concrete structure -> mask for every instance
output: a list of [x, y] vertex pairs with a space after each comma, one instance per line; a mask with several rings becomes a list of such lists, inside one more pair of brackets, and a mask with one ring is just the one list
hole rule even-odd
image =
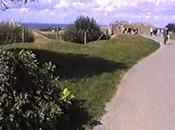
[[140, 34], [149, 35], [150, 33], [150, 29], [152, 29], [150, 28], [155, 29], [155, 27], [149, 24], [143, 23], [133, 23], [125, 21], [117, 21], [114, 23], [110, 24], [109, 28], [110, 26], [112, 29], [111, 28], [112, 32], [111, 30], [112, 33], [110, 33], [116, 35], [125, 33], [134, 34]]

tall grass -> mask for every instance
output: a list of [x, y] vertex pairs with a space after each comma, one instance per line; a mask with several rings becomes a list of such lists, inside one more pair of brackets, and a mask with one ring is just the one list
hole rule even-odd
[[15, 24], [13, 24], [2, 22], [4, 23], [0, 23], [0, 44], [7, 44], [19, 42], [22, 42], [22, 35], [23, 29], [24, 29], [24, 37], [24, 42], [32, 42], [34, 41], [34, 37], [32, 31], [31, 31], [27, 29], [25, 29], [23, 27], [19, 25]]

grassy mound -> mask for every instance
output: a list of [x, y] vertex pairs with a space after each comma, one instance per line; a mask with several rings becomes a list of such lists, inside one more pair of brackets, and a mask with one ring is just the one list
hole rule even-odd
[[118, 85], [124, 73], [141, 59], [147, 56], [159, 48], [159, 44], [151, 40], [144, 38], [140, 36], [119, 36], [115, 38], [108, 41], [103, 41], [96, 43], [85, 45], [63, 42], [50, 41], [50, 42], [42, 44], [43, 43], [29, 44], [13, 44], [2, 47], [6, 49], [20, 48], [24, 48], [32, 50], [38, 55], [38, 59], [43, 62], [52, 61], [57, 67], [56, 73], [60, 76], [61, 82], [63, 86], [67, 87], [73, 91], [74, 95], [85, 102], [87, 108], [90, 114], [98, 118], [104, 113], [105, 104], [109, 101], [116, 92]]

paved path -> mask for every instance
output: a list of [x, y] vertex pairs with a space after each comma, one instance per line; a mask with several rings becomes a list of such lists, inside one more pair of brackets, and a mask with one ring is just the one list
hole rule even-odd
[[[159, 50], [150, 56], [139, 62], [134, 68], [130, 70], [128, 74], [124, 77], [122, 82], [116, 95], [112, 100], [106, 107], [107, 112], [102, 119], [103, 125], [96, 127], [95, 130], [175, 130], [175, 45], [172, 40], [166, 46], [162, 46]], [[164, 40], [160, 37], [152, 39], [161, 42]]]

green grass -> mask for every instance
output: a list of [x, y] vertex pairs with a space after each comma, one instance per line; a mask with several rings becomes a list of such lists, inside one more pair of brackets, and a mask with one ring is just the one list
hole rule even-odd
[[[53, 40], [57, 40], [57, 33], [56, 32], [46, 31], [40, 31], [38, 32], [49, 39]], [[62, 39], [62, 37], [64, 30], [60, 31], [58, 33], [58, 38], [61, 39]]]
[[40, 31], [41, 34], [49, 39], [57, 40], [56, 39], [56, 32], [45, 31], [43, 32]]
[[175, 40], [175, 34], [170, 34], [170, 39]]
[[108, 41], [102, 41], [98, 43], [91, 43], [87, 45], [76, 44], [67, 42], [60, 42], [50, 41], [49, 43], [21, 44], [15, 44], [4, 46], [2, 47], [6, 49], [21, 48], [32, 49], [38, 54], [38, 58], [42, 61], [51, 61], [57, 65], [56, 74], [60, 75], [60, 84], [71, 89], [76, 97], [84, 101], [87, 108], [90, 114], [96, 118], [100, 117], [105, 113], [104, 109], [106, 102], [110, 101], [110, 100], [117, 90], [117, 85], [119, 84], [122, 77], [124, 73], [141, 59], [147, 56], [159, 48], [159, 44], [151, 40], [144, 38], [140, 36], [120, 36], [117, 38], [115, 38]]

